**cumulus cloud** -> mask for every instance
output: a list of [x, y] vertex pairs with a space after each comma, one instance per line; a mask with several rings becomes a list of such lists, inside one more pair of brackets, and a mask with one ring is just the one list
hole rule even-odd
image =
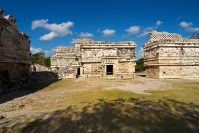
[[116, 31], [112, 29], [106, 29], [102, 31], [103, 35], [106, 36], [110, 36], [114, 35]]
[[159, 27], [163, 22], [159, 20], [156, 22], [156, 27]]
[[153, 29], [153, 27], [148, 27], [146, 28], [145, 28], [141, 34], [136, 37], [143, 37], [149, 34]]
[[40, 40], [45, 40], [45, 41], [54, 39], [56, 37], [60, 36], [64, 36], [72, 34], [72, 30], [71, 32], [70, 28], [73, 27], [74, 23], [70, 21], [61, 23], [60, 24], [52, 23], [53, 24], [48, 23], [48, 19], [43, 19], [39, 20], [36, 20], [32, 22], [32, 26], [31, 27], [33, 30], [37, 28], [42, 28], [46, 29], [50, 31], [51, 32], [40, 37]]
[[192, 26], [192, 22], [188, 22], [182, 21], [179, 25], [183, 28], [187, 28]]
[[38, 48], [30, 47], [30, 52], [31, 50], [32, 54], [40, 53], [44, 51], [40, 48]]
[[40, 27], [44, 27], [45, 23], [46, 25], [48, 21], [48, 19], [42, 19], [40, 20], [36, 20], [32, 22], [32, 26], [31, 27], [33, 30]]
[[140, 27], [138, 26], [130, 26], [127, 30], [126, 28], [126, 32], [128, 32], [130, 34], [136, 34], [140, 32]]
[[43, 53], [45, 53], [43, 54], [47, 57], [50, 56], [51, 52], [51, 51], [40, 49], [42, 48], [38, 48], [30, 47], [30, 50], [32, 54]]
[[193, 28], [194, 27], [190, 27], [189, 30], [191, 32], [199, 32], [199, 27]]
[[58, 34], [54, 32], [49, 32], [51, 33], [45, 34], [39, 38], [41, 39], [39, 40], [45, 40], [43, 41], [51, 40], [57, 36], [58, 36]]
[[142, 30], [141, 34], [140, 34], [136, 37], [143, 37], [149, 34], [153, 29], [157, 30], [159, 27], [159, 26], [163, 24], [163, 22], [159, 20], [157, 22], [156, 20], [155, 26], [147, 27]]
[[85, 32], [81, 32], [79, 36], [83, 38], [86, 38], [93, 37], [93, 34], [91, 33]]
[[180, 22], [179, 26], [180, 26], [186, 30], [186, 31], [191, 32], [199, 32], [199, 27], [195, 27], [191, 26], [194, 24], [191, 22], [181, 21], [183, 22]]

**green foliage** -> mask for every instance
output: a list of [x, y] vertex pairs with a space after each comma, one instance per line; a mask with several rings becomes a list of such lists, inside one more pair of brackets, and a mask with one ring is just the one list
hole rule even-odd
[[50, 67], [50, 57], [45, 57], [44, 53], [35, 53], [37, 54], [32, 54], [31, 56], [32, 64], [37, 64], [42, 65], [48, 67]]
[[136, 63], [135, 70], [136, 72], [140, 72], [145, 70], [144, 63], [144, 58], [141, 58], [137, 60]]
[[45, 59], [44, 57], [44, 65], [48, 67], [50, 67], [50, 57], [46, 57]]

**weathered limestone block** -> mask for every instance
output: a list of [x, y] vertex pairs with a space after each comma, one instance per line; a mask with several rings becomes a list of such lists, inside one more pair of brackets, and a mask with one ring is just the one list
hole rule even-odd
[[51, 69], [45, 66], [44, 66], [37, 64], [32, 64], [30, 68], [32, 70], [30, 71], [36, 72], [49, 71], [51, 71]]
[[[72, 73], [77, 76], [72, 76], [74, 77], [112, 77], [117, 78], [130, 77], [134, 77], [135, 69], [135, 43], [130, 41], [128, 42], [108, 42], [96, 41], [89, 39], [80, 39], [75, 41], [75, 46], [74, 48], [64, 47], [58, 47], [54, 50], [54, 54], [51, 59], [51, 69], [54, 70], [58, 70], [58, 69], [67, 67], [74, 68], [74, 72]], [[126, 62], [126, 65], [120, 65], [120, 63]], [[118, 68], [123, 71], [118, 71]], [[65, 78], [69, 78], [66, 75]], [[67, 72], [65, 71], [65, 73], [69, 73]]]
[[164, 32], [159, 32], [153, 31], [153, 32], [149, 34], [150, 38], [148, 42], [145, 44], [144, 49], [144, 54], [146, 69], [146, 76], [148, 77], [163, 78], [198, 78], [199, 76], [198, 72], [195, 70], [199, 70], [199, 39], [186, 39], [181, 37], [183, 36], [176, 34]]
[[29, 83], [27, 81], [29, 77], [29, 70], [31, 62], [30, 57], [30, 42], [29, 38], [26, 34], [19, 32], [16, 26], [16, 21], [14, 17], [7, 15], [9, 16], [4, 16], [3, 14], [3, 10], [0, 10], [0, 94], [14, 89], [18, 89], [20, 85], [18, 84], [23, 84], [24, 86]]

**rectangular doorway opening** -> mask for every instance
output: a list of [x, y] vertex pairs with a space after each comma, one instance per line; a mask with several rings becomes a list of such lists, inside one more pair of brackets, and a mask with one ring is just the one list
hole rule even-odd
[[77, 68], [77, 77], [81, 76], [80, 75], [80, 68]]
[[113, 75], [113, 65], [107, 65], [106, 68], [106, 74], [109, 75]]

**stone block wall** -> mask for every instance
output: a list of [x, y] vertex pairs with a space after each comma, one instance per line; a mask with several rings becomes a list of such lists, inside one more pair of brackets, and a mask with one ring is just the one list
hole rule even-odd
[[[128, 42], [108, 42], [96, 41], [89, 39], [79, 39], [75, 41], [75, 47], [71, 48], [67, 47], [59, 47], [54, 50], [54, 54], [51, 59], [51, 66], [52, 70], [56, 70], [60, 68], [64, 68], [69, 67], [74, 68], [74, 74], [78, 74], [80, 70], [80, 74], [76, 76], [83, 77], [103, 77], [101, 78], [108, 77], [120, 78], [127, 77], [134, 77], [135, 69], [135, 43], [130, 41]], [[112, 74], [107, 74], [107, 65], [111, 65], [112, 69]]]
[[159, 69], [159, 78], [199, 78], [199, 66], [160, 66]]
[[122, 63], [118, 63], [117, 68], [117, 77], [124, 78], [134, 78], [135, 74], [135, 63], [133, 62], [120, 62]]
[[30, 58], [30, 40], [28, 36], [24, 33], [18, 31], [16, 24], [16, 21], [14, 17], [9, 15], [8, 16], [4, 16], [3, 14], [3, 10], [0, 10], [0, 94], [5, 92], [10, 91], [20, 84], [20, 83], [24, 85], [28, 84], [27, 79], [28, 81], [31, 61]]
[[149, 41], [145, 44], [144, 49], [144, 54], [146, 70], [146, 76], [148, 77], [161, 78], [198, 78], [199, 76], [198, 72], [197, 72], [199, 65], [199, 39], [186, 39], [181, 36], [177, 34], [162, 32], [164, 33], [162, 33], [154, 31], [149, 35], [152, 36]]
[[146, 68], [145, 72], [147, 77], [152, 78], [159, 78], [159, 66], [146, 66]]

